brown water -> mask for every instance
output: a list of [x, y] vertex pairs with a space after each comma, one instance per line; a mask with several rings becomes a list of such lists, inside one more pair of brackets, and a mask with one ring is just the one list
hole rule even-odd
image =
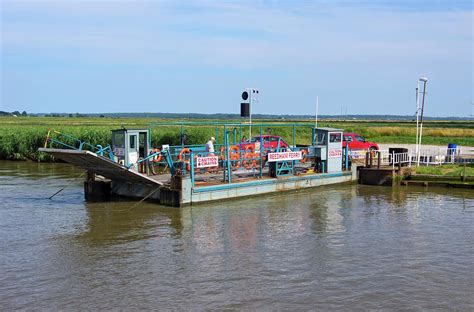
[[19, 162], [0, 162], [0, 310], [25, 309], [152, 309], [275, 309], [294, 310], [431, 309], [474, 310], [474, 195], [472, 191], [440, 188], [418, 189], [375, 187], [352, 185], [324, 187], [303, 192], [276, 195], [176, 209], [145, 203], [131, 209], [135, 202], [84, 203], [82, 183], [80, 178], [51, 201], [46, 198], [82, 173], [66, 164], [39, 164]]

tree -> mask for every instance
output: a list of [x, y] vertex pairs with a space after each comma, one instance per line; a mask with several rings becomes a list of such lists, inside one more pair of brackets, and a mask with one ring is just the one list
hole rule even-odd
[[27, 112], [25, 111], [24, 110], [21, 114], [21, 116], [28, 116]]

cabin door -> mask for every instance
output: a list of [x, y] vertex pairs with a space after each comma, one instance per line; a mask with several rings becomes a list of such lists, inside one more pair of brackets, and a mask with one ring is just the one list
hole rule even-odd
[[138, 161], [139, 153], [139, 149], [138, 134], [129, 134], [129, 142], [128, 159], [129, 165], [134, 164]]

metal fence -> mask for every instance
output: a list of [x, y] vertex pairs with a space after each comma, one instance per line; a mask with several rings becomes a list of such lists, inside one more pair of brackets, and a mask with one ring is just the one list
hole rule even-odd
[[430, 148], [428, 149], [422, 149], [418, 155], [414, 152], [407, 152], [399, 153], [391, 152], [388, 150], [379, 150], [375, 151], [363, 150], [352, 151], [350, 156], [353, 162], [360, 162], [370, 163], [370, 157], [371, 159], [372, 165], [391, 166], [394, 168], [397, 166], [423, 166], [449, 164], [466, 163], [474, 163], [474, 154], [464, 154], [460, 148]]

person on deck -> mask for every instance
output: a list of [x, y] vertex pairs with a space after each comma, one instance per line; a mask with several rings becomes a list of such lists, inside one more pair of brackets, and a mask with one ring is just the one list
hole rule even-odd
[[210, 153], [207, 155], [210, 156], [214, 156], [214, 152], [215, 152], [214, 148], [214, 144], [216, 141], [214, 137], [211, 137], [209, 141], [206, 144], [206, 152]]

